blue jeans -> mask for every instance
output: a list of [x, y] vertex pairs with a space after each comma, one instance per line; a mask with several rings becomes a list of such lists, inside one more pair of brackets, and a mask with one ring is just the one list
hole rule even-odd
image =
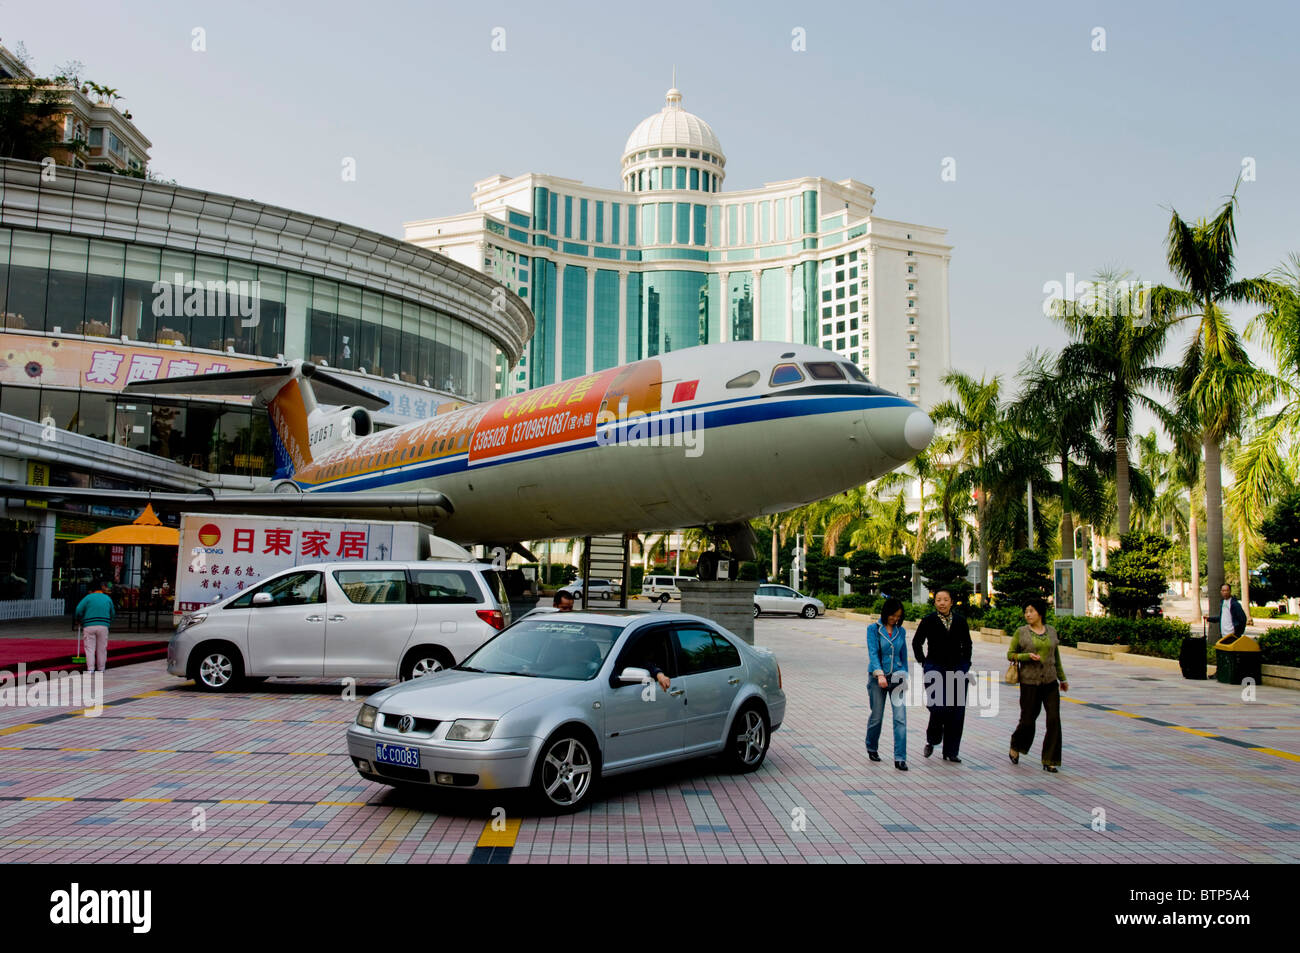
[[876, 678], [872, 677], [868, 683], [871, 709], [866, 736], [866, 747], [868, 752], [877, 753], [886, 703], [892, 707], [893, 738], [894, 761], [906, 761], [906, 697], [902, 685], [903, 673], [894, 673], [890, 691], [881, 688]]

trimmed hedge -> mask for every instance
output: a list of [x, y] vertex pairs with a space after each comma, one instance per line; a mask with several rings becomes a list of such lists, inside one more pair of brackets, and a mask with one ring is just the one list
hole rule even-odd
[[[1074, 647], [1080, 642], [1108, 645], [1126, 645], [1136, 649], [1137, 645], [1178, 642], [1190, 634], [1190, 625], [1180, 620], [1163, 618], [1141, 619], [1127, 619], [1115, 617], [1093, 617], [1057, 616], [1049, 610], [1047, 622], [1055, 627], [1061, 644]], [[999, 629], [1012, 636], [1024, 622], [1021, 610], [1009, 608], [993, 608], [987, 612], [981, 622], [984, 627]], [[1171, 656], [1155, 651], [1140, 652], [1137, 654], [1156, 654], [1162, 657], [1179, 657], [1176, 648]]]
[[1271, 629], [1261, 635], [1259, 639], [1263, 664], [1300, 667], [1300, 625], [1291, 627]]
[[[855, 594], [844, 596], [841, 604], [841, 608], [850, 609], [856, 613], [871, 616], [879, 616], [885, 600], [881, 597], [868, 597]], [[904, 614], [904, 621], [917, 621], [934, 610], [930, 604], [919, 604], [908, 602], [903, 602]]]

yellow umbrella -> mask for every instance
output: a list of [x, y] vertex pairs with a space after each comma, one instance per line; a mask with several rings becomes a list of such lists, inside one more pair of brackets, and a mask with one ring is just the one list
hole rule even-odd
[[143, 546], [150, 545], [179, 546], [179, 531], [162, 525], [150, 504], [145, 510], [132, 524], [109, 528], [79, 540], [70, 541], [74, 544], [102, 544]]

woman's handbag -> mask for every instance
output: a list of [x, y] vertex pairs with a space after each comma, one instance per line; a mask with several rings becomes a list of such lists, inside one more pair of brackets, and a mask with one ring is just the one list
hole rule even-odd
[[1010, 685], [1018, 685], [1020, 680], [1019, 666], [1019, 662], [1012, 661], [1009, 665], [1004, 675], [1004, 683]]

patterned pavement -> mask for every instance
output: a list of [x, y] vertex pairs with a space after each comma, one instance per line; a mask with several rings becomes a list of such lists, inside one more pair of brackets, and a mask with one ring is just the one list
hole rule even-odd
[[[518, 796], [488, 793], [407, 795], [361, 780], [345, 754], [344, 733], [360, 702], [344, 700], [336, 683], [283, 681], [229, 696], [203, 695], [165, 673], [162, 661], [107, 672], [105, 710], [93, 719], [62, 708], [0, 707], [0, 857], [9, 862], [403, 863], [842, 862], [1294, 862], [1300, 859], [1300, 693], [1263, 686], [1246, 702], [1239, 687], [1182, 680], [1178, 673], [1099, 660], [1065, 659], [1072, 690], [1063, 702], [1064, 763], [1058, 775], [1041, 772], [1035, 752], [1011, 766], [1005, 752], [1018, 713], [1018, 689], [998, 684], [996, 715], [968, 714], [960, 765], [922, 757], [926, 711], [909, 708], [908, 773], [893, 769], [888, 713], [878, 765], [867, 761], [863, 742], [866, 714], [864, 622], [762, 618], [755, 623], [758, 641], [778, 652], [790, 706], [761, 771], [733, 777], [708, 760], [608, 780], [589, 810], [569, 817], [537, 817]], [[999, 675], [1006, 666], [998, 646], [976, 643], [975, 667]]]

